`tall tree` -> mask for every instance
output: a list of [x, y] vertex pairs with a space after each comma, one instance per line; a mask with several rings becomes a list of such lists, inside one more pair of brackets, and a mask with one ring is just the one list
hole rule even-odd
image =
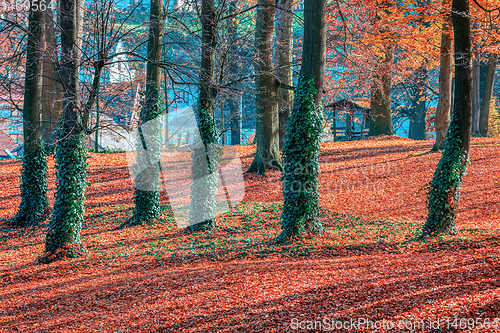
[[[370, 113], [369, 136], [388, 135], [395, 135], [392, 118], [391, 107], [392, 86], [391, 67], [393, 62], [394, 54], [394, 45], [390, 40], [381, 45], [382, 60], [381, 58], [373, 70], [371, 92]], [[392, 0], [382, 1], [380, 5], [383, 12], [387, 13], [388, 9], [393, 6]], [[380, 35], [386, 36], [388, 31], [388, 27], [382, 27], [379, 31]], [[380, 14], [377, 12], [375, 20], [380, 21]]]
[[279, 3], [281, 8], [277, 10], [277, 20], [276, 35], [277, 45], [276, 49], [277, 69], [276, 74], [280, 82], [280, 88], [278, 92], [279, 124], [279, 139], [280, 149], [284, 145], [285, 129], [287, 120], [293, 106], [293, 91], [285, 86], [293, 86], [293, 80], [292, 56], [293, 40], [293, 0], [284, 0]]
[[42, 85], [42, 70], [44, 19], [42, 11], [31, 10], [29, 14], [29, 24], [26, 65], [25, 80], [25, 89], [23, 111], [23, 127], [24, 149], [21, 190], [21, 202], [19, 210], [14, 218], [11, 222], [12, 226], [24, 227], [30, 225], [35, 225], [44, 219], [48, 210], [47, 187], [47, 165], [45, 152], [41, 138], [40, 120]]
[[[133, 216], [126, 224], [129, 225], [136, 225], [144, 223], [148, 223], [159, 217], [161, 211], [160, 194], [161, 184], [159, 163], [160, 159], [160, 150], [162, 142], [161, 133], [161, 125], [159, 121], [162, 114], [162, 110], [159, 105], [161, 81], [161, 68], [157, 65], [161, 60], [162, 48], [163, 6], [163, 0], [151, 0], [150, 7], [150, 16], [147, 55], [146, 84], [145, 101], [140, 113], [140, 119], [139, 132], [141, 137], [140, 144], [144, 145], [143, 149], [138, 149], [138, 160], [147, 157], [139, 155], [147, 155], [149, 162], [143, 170], [136, 176], [135, 183], [134, 198], [135, 208]], [[144, 138], [146, 130], [142, 126], [147, 123], [149, 138]]]
[[80, 104], [80, 90], [79, 81], [82, 39], [83, 0], [60, 0], [60, 6], [61, 54], [60, 75], [63, 86], [63, 115], [61, 126], [58, 130], [56, 152], [55, 156], [56, 162], [57, 186], [54, 208], [49, 225], [45, 246], [46, 255], [44, 259], [48, 261], [66, 257], [73, 257], [83, 250], [81, 244], [80, 233], [83, 221], [87, 163], [86, 158], [86, 151], [83, 144], [84, 130], [79, 110]]
[[[80, 235], [83, 219], [87, 169], [87, 158], [84, 142], [86, 135], [91, 133], [88, 127], [91, 110], [97, 96], [102, 69], [106, 64], [107, 53], [103, 50], [110, 47], [105, 45], [105, 37], [96, 51], [97, 57], [93, 63], [94, 71], [91, 88], [86, 102], [82, 103], [80, 96], [81, 53], [82, 45], [84, 0], [61, 0], [59, 4], [60, 50], [60, 56], [52, 58], [61, 60], [57, 67], [62, 87], [62, 113], [57, 130], [55, 158], [56, 164], [57, 186], [54, 207], [51, 217], [45, 243], [45, 253], [40, 261], [47, 262], [67, 257], [74, 257], [84, 252]], [[107, 18], [109, 24], [109, 14]]]
[[452, 90], [452, 38], [451, 34], [452, 30], [452, 22], [449, 8], [445, 8], [446, 12], [442, 28], [442, 32], [440, 54], [439, 90], [439, 98], [435, 116], [435, 125], [436, 139], [432, 150], [436, 151], [443, 149], [446, 133], [451, 117], [450, 112], [451, 108]]
[[42, 123], [41, 127], [43, 140], [46, 148], [51, 149], [53, 142], [59, 116], [61, 111], [61, 107], [60, 103], [62, 90], [56, 70], [54, 55], [56, 54], [56, 40], [53, 16], [52, 12], [49, 8], [44, 12], [44, 21], [45, 25], [44, 36], [43, 74], [42, 89]]
[[[241, 117], [239, 105], [239, 94], [230, 93], [227, 101], [230, 117], [231, 141], [231, 145], [239, 145], [241, 142], [241, 134], [240, 130], [241, 126]], [[240, 68], [239, 63], [238, 34], [236, 18], [229, 21], [228, 32], [228, 41], [230, 44], [229, 51], [231, 59], [228, 65], [229, 78], [235, 78], [238, 73], [239, 75]], [[236, 15], [238, 9], [237, 6], [237, 1], [232, 1], [228, 3], [229, 15]]]
[[281, 161], [279, 147], [279, 122], [277, 97], [278, 93], [278, 83], [273, 72], [273, 61], [272, 57], [275, 4], [274, 0], [259, 0], [256, 18], [255, 43], [256, 55], [254, 64], [256, 77], [255, 81], [256, 91], [256, 136], [257, 148], [255, 157], [247, 172], [256, 172], [264, 176], [266, 169], [271, 168], [281, 170]]
[[482, 137], [486, 137], [488, 134], [488, 124], [492, 95], [495, 78], [495, 73], [498, 61], [498, 54], [491, 54], [489, 57], [488, 65], [486, 73], [486, 76], [481, 104], [479, 124], [479, 132]]
[[211, 229], [215, 227], [216, 205], [215, 196], [218, 184], [218, 164], [219, 152], [217, 144], [219, 138], [214, 117], [214, 108], [216, 93], [214, 85], [215, 49], [217, 43], [216, 36], [216, 13], [214, 0], [202, 0], [201, 22], [202, 26], [201, 57], [201, 64], [199, 76], [199, 96], [195, 115], [201, 139], [200, 143], [192, 153], [193, 162], [191, 172], [192, 179], [191, 194], [191, 205], [190, 209], [191, 217], [190, 225], [186, 230], [191, 231]]
[[481, 65], [480, 56], [481, 56], [480, 52], [474, 52], [475, 56], [473, 60], [472, 83], [472, 129], [472, 136], [479, 136], [480, 106], [481, 108]]
[[472, 59], [469, 6], [469, 0], [453, 0], [452, 9], [452, 18], [455, 41], [455, 94], [452, 119], [447, 134], [443, 155], [437, 167], [429, 187], [429, 194], [427, 206], [429, 212], [423, 230], [423, 236], [444, 233], [454, 233], [454, 224], [456, 216], [456, 211], [459, 201], [461, 181], [466, 169], [469, 155], [472, 117]]
[[304, 35], [302, 61], [298, 85], [295, 92], [293, 109], [288, 122], [283, 150], [284, 161], [283, 180], [283, 189], [284, 203], [283, 212], [281, 217], [282, 231], [276, 241], [285, 242], [300, 236], [320, 234], [323, 229], [318, 215], [319, 209], [318, 177], [319, 171], [319, 152], [320, 136], [322, 129], [322, 100], [326, 58], [326, 0], [304, 0]]

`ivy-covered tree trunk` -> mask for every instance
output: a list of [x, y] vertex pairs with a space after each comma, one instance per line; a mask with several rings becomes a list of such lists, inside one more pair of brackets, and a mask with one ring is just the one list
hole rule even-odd
[[63, 87], [63, 111], [58, 130], [56, 151], [55, 155], [57, 183], [54, 208], [49, 225], [45, 246], [46, 253], [42, 261], [51, 261], [66, 257], [74, 257], [83, 251], [80, 235], [84, 214], [84, 205], [86, 184], [86, 173], [87, 165], [85, 148], [83, 144], [84, 135], [79, 112], [80, 100], [79, 78], [82, 40], [83, 0], [60, 0], [61, 55], [61, 76]]
[[201, 65], [199, 77], [199, 98], [195, 115], [201, 139], [200, 144], [192, 151], [192, 158], [193, 162], [191, 172], [192, 179], [190, 215], [190, 225], [186, 231], [208, 230], [215, 227], [215, 218], [216, 204], [215, 197], [218, 184], [218, 163], [219, 151], [217, 147], [218, 135], [214, 117], [214, 108], [216, 92], [214, 86], [214, 59], [216, 43], [216, 16], [214, 0], [202, 0], [202, 26]]
[[435, 118], [435, 125], [436, 139], [432, 150], [437, 151], [443, 149], [446, 133], [450, 122], [451, 114], [450, 116], [452, 93], [452, 38], [451, 34], [452, 30], [451, 14], [447, 14], [445, 22], [443, 23], [442, 32], [440, 56], [439, 89], [439, 98]]
[[443, 155], [437, 167], [429, 187], [429, 192], [427, 206], [429, 212], [423, 230], [423, 236], [445, 233], [454, 233], [455, 218], [460, 195], [460, 188], [467, 164], [469, 155], [472, 117], [472, 61], [470, 27], [469, 0], [453, 0], [452, 11], [452, 17], [455, 40], [455, 95], [452, 120], [447, 132]]
[[281, 217], [282, 231], [277, 240], [279, 242], [287, 242], [296, 237], [319, 235], [323, 230], [319, 216], [319, 198], [318, 185], [320, 142], [320, 135], [322, 131], [322, 90], [324, 77], [326, 54], [326, 0], [304, 0], [304, 36], [302, 60], [299, 82], [294, 95], [294, 106], [288, 121], [283, 149], [284, 166], [282, 179], [284, 201], [283, 212]]
[[25, 80], [25, 89], [23, 111], [23, 125], [24, 149], [21, 190], [21, 202], [19, 210], [14, 218], [11, 222], [12, 226], [23, 227], [37, 224], [44, 219], [48, 211], [47, 186], [47, 165], [44, 147], [41, 139], [40, 122], [41, 99], [42, 85], [42, 61], [43, 52], [42, 48], [43, 36], [43, 12], [39, 11], [30, 11]]
[[[159, 105], [159, 89], [161, 85], [161, 68], [155, 64], [161, 61], [162, 47], [163, 5], [163, 0], [151, 0], [149, 35], [148, 42], [147, 57], [148, 61], [147, 66], [145, 101], [140, 113], [140, 130], [142, 149], [138, 149], [138, 159], [144, 158], [146, 156], [139, 156], [147, 154], [150, 164], [136, 176], [135, 183], [134, 198], [135, 208], [133, 216], [125, 225], [136, 225], [144, 223], [149, 223], [160, 216], [161, 212], [160, 193], [161, 185], [160, 170], [159, 165], [162, 140], [161, 133], [161, 123], [158, 121], [162, 114], [162, 111]], [[144, 138], [145, 133], [141, 130], [147, 122], [148, 139]]]
[[256, 93], [256, 140], [257, 146], [255, 158], [246, 173], [256, 172], [264, 176], [266, 169], [270, 168], [281, 170], [281, 160], [279, 148], [279, 124], [277, 96], [278, 92], [278, 84], [273, 72], [272, 50], [273, 42], [274, 18], [274, 0], [259, 0], [256, 18], [255, 45], [256, 53], [256, 58], [254, 64], [256, 77], [255, 81]]
[[[276, 56], [278, 63], [276, 73], [278, 78], [282, 84], [289, 86], [293, 86], [292, 52], [293, 44], [293, 0], [280, 1], [280, 6], [282, 9], [277, 9], [277, 22], [276, 33], [277, 47]], [[285, 135], [285, 127], [293, 106], [293, 91], [288, 88], [280, 88], [278, 92], [279, 124], [279, 139], [280, 149], [283, 147]]]
[[483, 95], [481, 103], [481, 108], [479, 124], [479, 132], [482, 137], [486, 137], [488, 134], [488, 123], [490, 111], [490, 107], [492, 96], [493, 88], [495, 80], [495, 74], [496, 68], [498, 61], [498, 54], [491, 54], [489, 58], [484, 87]]

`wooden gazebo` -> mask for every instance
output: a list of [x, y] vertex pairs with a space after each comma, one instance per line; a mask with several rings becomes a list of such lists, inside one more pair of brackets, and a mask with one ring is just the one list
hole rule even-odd
[[[357, 137], [362, 138], [368, 134], [369, 130], [369, 116], [370, 110], [369, 108], [365, 108], [347, 99], [342, 99], [342, 100], [329, 104], [325, 106], [325, 113], [333, 114], [332, 117], [332, 125], [331, 129], [335, 141], [337, 141], [337, 137], [344, 137], [348, 140], [351, 140]], [[338, 115], [343, 115], [345, 126], [338, 126], [337, 119]], [[361, 121], [357, 121], [359, 117]]]

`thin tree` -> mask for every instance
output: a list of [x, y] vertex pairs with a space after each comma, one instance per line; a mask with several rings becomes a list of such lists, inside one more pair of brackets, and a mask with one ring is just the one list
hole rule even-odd
[[283, 147], [285, 135], [285, 127], [290, 113], [293, 106], [293, 91], [283, 85], [293, 86], [292, 50], [293, 48], [293, 0], [285, 0], [280, 2], [280, 9], [277, 10], [277, 20], [276, 35], [277, 45], [276, 58], [278, 63], [276, 73], [281, 86], [278, 92], [279, 124], [279, 138], [280, 148]]
[[199, 146], [191, 152], [193, 162], [191, 172], [193, 180], [191, 190], [190, 225], [186, 231], [205, 230], [215, 228], [215, 210], [216, 206], [215, 195], [218, 183], [218, 157], [219, 152], [216, 145], [219, 137], [214, 118], [214, 109], [216, 93], [214, 85], [215, 53], [216, 41], [216, 13], [214, 0], [202, 0], [201, 22], [202, 26], [201, 55], [201, 64], [199, 76], [199, 92], [198, 103], [195, 114], [196, 119], [201, 139]]
[[[139, 130], [141, 137], [140, 144], [144, 145], [143, 150], [139, 150], [143, 155], [147, 154], [150, 161], [147, 167], [138, 174], [135, 180], [136, 184], [134, 195], [135, 210], [132, 218], [125, 225], [136, 225], [144, 223], [149, 223], [160, 216], [161, 211], [160, 194], [160, 188], [161, 184], [159, 163], [160, 159], [159, 153], [162, 142], [160, 123], [157, 121], [162, 114], [162, 110], [159, 104], [161, 81], [161, 69], [157, 64], [161, 61], [162, 49], [163, 5], [163, 0], [151, 0], [149, 32], [147, 54], [147, 65], [146, 82], [145, 101], [140, 113], [140, 123]], [[148, 131], [152, 134], [145, 140], [141, 125], [148, 123]], [[143, 158], [146, 156], [138, 156], [138, 158]]]
[[47, 165], [45, 152], [41, 138], [40, 121], [42, 86], [42, 71], [44, 20], [44, 15], [42, 11], [31, 8], [29, 15], [29, 24], [25, 79], [25, 89], [23, 111], [23, 125], [24, 149], [21, 190], [21, 202], [18, 213], [10, 223], [14, 226], [23, 227], [37, 224], [44, 219], [48, 211], [47, 184]]
[[255, 158], [246, 173], [255, 172], [265, 176], [266, 169], [270, 168], [274, 169], [281, 170], [281, 160], [279, 146], [279, 127], [278, 104], [277, 96], [278, 94], [278, 82], [273, 71], [273, 62], [272, 55], [274, 23], [274, 17], [275, 9], [273, 0], [259, 0], [256, 17], [255, 43], [256, 57], [254, 65], [256, 78], [255, 80], [256, 98], [256, 141], [257, 145]]
[[298, 85], [294, 95], [294, 106], [287, 125], [285, 141], [283, 148], [284, 163], [283, 178], [283, 189], [284, 203], [283, 212], [281, 217], [282, 231], [277, 240], [279, 242], [286, 242], [296, 237], [320, 234], [323, 229], [318, 215], [319, 209], [318, 177], [319, 169], [319, 152], [320, 134], [322, 130], [322, 101], [326, 54], [326, 0], [304, 0], [304, 35], [302, 61]]
[[436, 135], [436, 139], [432, 150], [435, 151], [443, 149], [447, 129], [450, 122], [451, 115], [450, 115], [452, 95], [452, 74], [453, 70], [452, 65], [452, 25], [451, 14], [448, 8], [444, 8], [446, 9], [445, 19], [443, 23], [442, 30], [440, 54], [439, 88], [439, 98], [434, 121]]
[[456, 211], [459, 201], [462, 178], [465, 172], [469, 156], [472, 118], [472, 51], [470, 27], [469, 0], [453, 0], [452, 9], [452, 16], [455, 44], [455, 95], [452, 119], [446, 137], [443, 155], [437, 167], [429, 187], [429, 192], [427, 206], [429, 212], [423, 230], [423, 236], [445, 233], [454, 233], [454, 226], [456, 215]]
[[488, 135], [488, 123], [490, 111], [490, 107], [495, 78], [495, 74], [496, 68], [498, 61], [498, 54], [491, 54], [489, 58], [486, 74], [484, 89], [481, 104], [479, 124], [479, 128], [480, 136], [485, 137]]
[[[238, 25], [235, 18], [228, 22], [228, 42], [230, 43], [229, 52], [230, 61], [228, 67], [229, 77], [234, 80], [240, 72], [238, 38]], [[230, 117], [231, 139], [231, 145], [237, 145], [241, 144], [241, 130], [240, 132], [242, 117], [240, 113], [239, 102], [240, 93], [236, 94], [230, 92], [227, 102]], [[237, 5], [237, 1], [232, 1], [228, 3], [228, 15], [236, 15], [238, 11]]]
[[474, 55], [472, 63], [473, 63], [472, 76], [472, 116], [471, 135], [475, 137], [479, 136], [480, 109], [481, 107], [481, 59], [481, 52], [476, 49], [480, 48], [479, 43], [474, 43], [473, 50], [475, 47], [476, 51], [472, 53]]

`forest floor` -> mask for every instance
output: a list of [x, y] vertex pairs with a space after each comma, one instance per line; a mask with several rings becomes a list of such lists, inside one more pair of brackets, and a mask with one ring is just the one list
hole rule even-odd
[[[244, 174], [246, 193], [242, 203], [218, 218], [218, 228], [212, 232], [190, 234], [180, 233], [168, 208], [154, 225], [115, 230], [132, 213], [133, 191], [124, 154], [89, 154], [88, 187], [82, 242], [88, 251], [87, 256], [43, 265], [35, 263], [43, 251], [47, 223], [27, 230], [8, 229], [7, 223], [14, 215], [18, 204], [21, 161], [0, 161], [0, 332], [257, 332], [318, 331], [342, 324], [346, 331], [386, 331], [393, 326], [392, 332], [424, 331], [500, 331], [500, 287], [500, 138], [474, 139], [468, 172], [464, 180], [458, 213], [456, 235], [421, 241], [417, 240], [425, 218], [425, 185], [430, 181], [441, 153], [427, 154], [432, 144], [400, 138], [380, 138], [369, 140], [323, 144], [321, 153], [320, 200], [325, 231], [323, 236], [286, 245], [272, 243], [279, 233], [282, 202], [280, 173], [272, 171], [265, 177]], [[255, 148], [243, 145], [239, 151], [244, 167], [250, 164]], [[54, 162], [49, 158], [49, 184], [51, 205], [55, 189]]]

